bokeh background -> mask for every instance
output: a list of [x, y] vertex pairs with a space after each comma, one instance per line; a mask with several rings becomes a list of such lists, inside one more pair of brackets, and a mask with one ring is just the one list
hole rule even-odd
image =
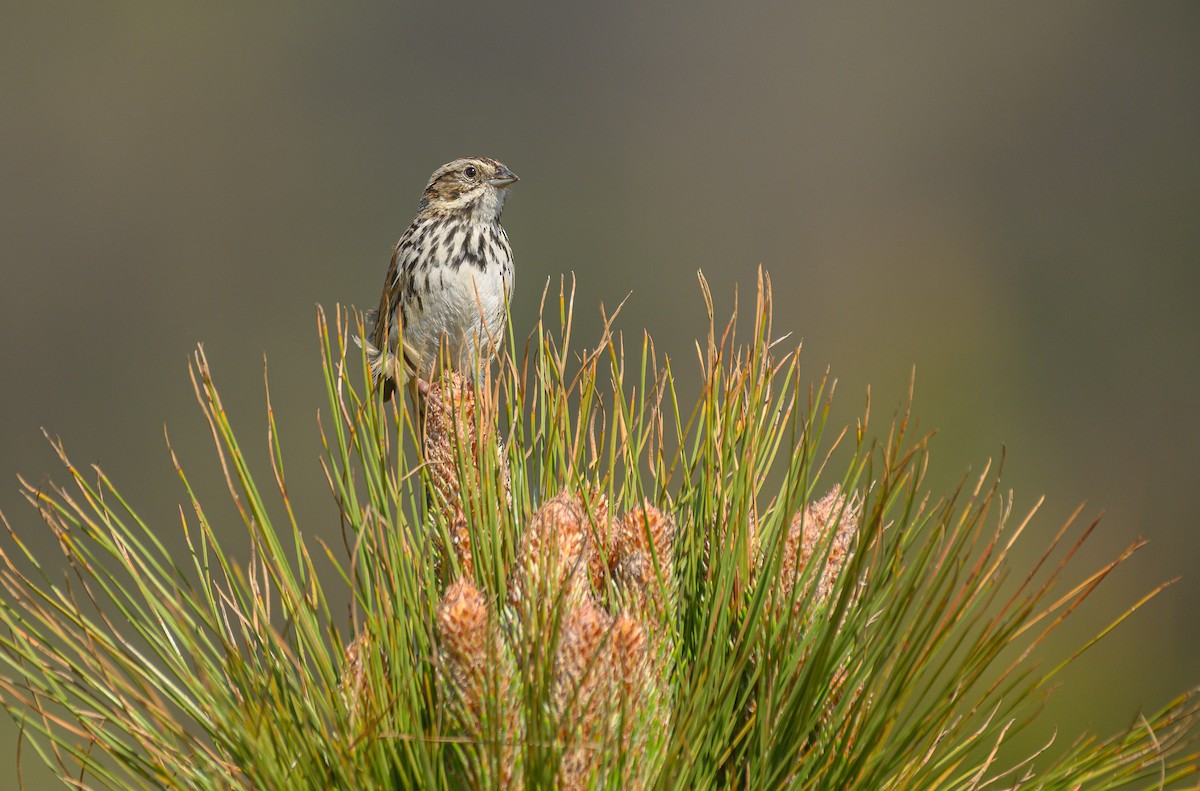
[[[1195, 3], [816, 4], [516, 4], [9, 4], [0, 27], [0, 482], [0, 509], [28, 542], [54, 552], [45, 528], [17, 493], [16, 476], [64, 478], [38, 427], [62, 436], [76, 464], [98, 462], [169, 541], [178, 542], [182, 490], [168, 460], [163, 427], [236, 548], [240, 533], [186, 375], [189, 351], [203, 341], [244, 444], [265, 461], [264, 354], [298, 509], [307, 532], [337, 539], [336, 513], [319, 472], [315, 413], [324, 406], [313, 306], [374, 305], [393, 243], [410, 219], [428, 173], [454, 156], [479, 153], [499, 157], [522, 177], [504, 213], [519, 265], [514, 313], [519, 336], [532, 326], [543, 284], [571, 272], [578, 279], [581, 338], [597, 327], [600, 303], [611, 307], [632, 291], [619, 326], [636, 335], [647, 328], [684, 373], [695, 373], [693, 342], [705, 325], [696, 272], [703, 269], [728, 311], [736, 284], [749, 296], [760, 263], [774, 275], [778, 329], [803, 338], [809, 376], [829, 368], [838, 381], [839, 419], [851, 420], [871, 385], [875, 418], [884, 420], [901, 404], [914, 365], [920, 426], [937, 430], [930, 484], [943, 490], [1007, 448], [1006, 477], [1021, 510], [1048, 498], [1032, 531], [1030, 553], [1085, 499], [1085, 516], [1107, 513], [1078, 571], [1098, 565], [1140, 534], [1151, 542], [1072, 620], [1076, 643], [1165, 578], [1183, 579], [1079, 661], [1047, 707], [1064, 745], [1087, 728], [1107, 734], [1200, 680], [1198, 488], [1200, 297], [1200, 9]], [[16, 729], [0, 724], [0, 768], [16, 764]], [[36, 788], [46, 776], [25, 750], [24, 780]]]

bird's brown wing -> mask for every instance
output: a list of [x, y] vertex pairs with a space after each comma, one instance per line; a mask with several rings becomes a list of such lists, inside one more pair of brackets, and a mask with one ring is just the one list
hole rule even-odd
[[[413, 347], [403, 339], [402, 327], [398, 326], [403, 320], [403, 313], [400, 308], [401, 299], [407, 286], [408, 271], [402, 259], [404, 253], [411, 248], [404, 243], [412, 235], [414, 226], [410, 226], [394, 248], [376, 316], [372, 337], [372, 346], [386, 357], [393, 334], [402, 341], [396, 355], [401, 358], [406, 379], [415, 376], [419, 359]], [[385, 380], [391, 380], [390, 372], [384, 371]], [[395, 383], [391, 382], [388, 393], [395, 387]]]

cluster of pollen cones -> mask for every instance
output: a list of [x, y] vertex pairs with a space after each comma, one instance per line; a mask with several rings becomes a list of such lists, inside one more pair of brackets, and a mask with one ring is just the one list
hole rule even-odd
[[[661, 623], [663, 601], [670, 595], [673, 523], [650, 504], [632, 510], [619, 520], [610, 520], [602, 497], [587, 504], [577, 494], [563, 493], [545, 502], [528, 520], [504, 603], [487, 596], [466, 576], [459, 577], [445, 592], [437, 612], [439, 647], [438, 677], [450, 710], [465, 733], [485, 740], [496, 727], [514, 741], [527, 735], [518, 704], [530, 694], [541, 694], [551, 713], [552, 730], [547, 731], [559, 753], [558, 788], [586, 788], [597, 771], [599, 758], [618, 741], [628, 752], [645, 736], [645, 712], [664, 709], [668, 651]], [[502, 786], [516, 782], [515, 756], [510, 747], [501, 766]], [[528, 671], [538, 667], [552, 667], [550, 678], [539, 679]]]
[[[620, 788], [643, 787], [638, 761], [604, 767], [603, 755], [637, 754], [648, 739], [661, 739], [669, 729], [672, 659], [670, 633], [676, 592], [674, 563], [677, 526], [673, 517], [648, 501], [615, 515], [601, 491], [563, 491], [544, 501], [525, 521], [504, 595], [477, 586], [464, 497], [480, 480], [465, 481], [463, 459], [477, 459], [483, 432], [496, 430], [493, 420], [480, 427], [474, 389], [455, 374], [433, 385], [427, 394], [423, 445], [436, 505], [449, 525], [449, 548], [460, 574], [448, 584], [436, 611], [438, 689], [453, 732], [490, 748], [491, 762], [470, 772], [473, 780], [497, 787], [523, 786], [520, 753], [523, 740], [544, 739], [558, 759], [556, 788], [589, 788], [602, 773], [621, 772]], [[794, 516], [783, 549], [783, 563], [776, 588], [780, 600], [795, 602], [805, 597], [793, 594], [796, 581], [813, 552], [825, 552], [826, 566], [813, 579], [817, 598], [826, 598], [852, 548], [860, 506], [835, 489]], [[352, 711], [363, 706], [363, 655], [376, 649], [365, 631], [348, 648], [343, 688]], [[528, 701], [540, 698], [550, 726], [530, 720]], [[509, 475], [504, 459], [498, 459], [492, 472], [507, 492]], [[551, 668], [548, 678], [537, 675], [539, 668]]]

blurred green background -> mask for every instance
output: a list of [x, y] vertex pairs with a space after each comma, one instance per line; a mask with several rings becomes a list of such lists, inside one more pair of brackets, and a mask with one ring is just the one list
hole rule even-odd
[[[15, 477], [64, 479], [38, 428], [62, 436], [76, 464], [98, 462], [169, 541], [179, 542], [182, 493], [164, 444], [163, 426], [235, 548], [244, 531], [230, 505], [186, 374], [189, 350], [203, 341], [244, 444], [265, 463], [262, 361], [266, 354], [296, 504], [306, 531], [340, 546], [335, 510], [319, 471], [315, 413], [324, 406], [313, 306], [375, 305], [393, 243], [411, 218], [429, 172], [458, 155], [499, 157], [521, 176], [504, 216], [517, 258], [516, 334], [529, 332], [546, 279], [573, 272], [579, 282], [580, 338], [592, 338], [600, 310], [633, 292], [619, 325], [636, 338], [645, 327], [686, 375], [695, 375], [693, 341], [705, 327], [696, 270], [706, 272], [727, 311], [735, 283], [749, 295], [759, 263], [775, 277], [778, 330], [803, 337], [809, 377], [829, 366], [839, 381], [839, 419], [851, 420], [871, 384], [878, 428], [901, 402], [914, 364], [921, 428], [938, 428], [930, 483], [943, 490], [1007, 446], [1006, 480], [1022, 510], [1047, 495], [1027, 548], [1037, 550], [1081, 500], [1106, 518], [1076, 573], [1098, 566], [1139, 534], [1151, 541], [1072, 621], [1075, 643], [1166, 577], [1184, 577], [1072, 669], [1046, 716], [1065, 744], [1087, 727], [1107, 734], [1199, 680], [1200, 539], [1198, 535], [1200, 272], [1200, 4], [1186, 3], [829, 4], [568, 4], [523, 2], [387, 6], [359, 4], [8, 4], [0, 28], [0, 351], [3, 374], [0, 508], [20, 534], [50, 556], [54, 542], [17, 493]], [[0, 768], [17, 761], [15, 728], [0, 726]], [[35, 788], [46, 776], [26, 748], [23, 778]]]

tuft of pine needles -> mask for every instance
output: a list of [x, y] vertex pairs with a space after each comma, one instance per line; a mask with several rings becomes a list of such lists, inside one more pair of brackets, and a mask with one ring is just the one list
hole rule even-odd
[[[1096, 525], [1067, 521], [1030, 569], [1010, 557], [1035, 515], [1017, 516], [990, 469], [940, 498], [925, 489], [926, 441], [912, 435], [907, 409], [878, 435], [865, 415], [852, 427], [829, 429], [832, 382], [802, 380], [798, 351], [773, 335], [770, 279], [761, 272], [748, 328], [716, 322], [711, 292], [701, 280], [711, 331], [697, 346], [701, 375], [695, 404], [682, 405], [673, 362], [657, 355], [648, 336], [629, 354], [609, 315], [598, 343], [577, 352], [572, 343], [573, 288], [543, 295], [543, 316], [520, 356], [510, 353], [476, 383], [452, 375], [430, 385], [420, 427], [400, 399], [385, 404], [366, 384], [365, 361], [349, 342], [362, 318], [342, 310], [318, 321], [329, 412], [322, 420], [325, 477], [340, 510], [345, 547], [331, 548], [303, 534], [290, 502], [282, 452], [267, 394], [271, 470], [252, 471], [238, 444], [202, 348], [193, 357], [192, 380], [251, 546], [249, 558], [231, 557], [177, 462], [186, 502], [177, 528], [149, 526], [99, 469], [80, 470], [53, 440], [71, 481], [44, 490], [22, 481], [26, 498], [57, 536], [62, 558], [36, 558], [10, 523], [0, 553], [0, 697], [32, 749], [72, 787], [125, 789], [660, 788], [1069, 789], [1158, 788], [1196, 774], [1200, 699], [1190, 692], [1109, 739], [1082, 737], [1068, 748], [1004, 758], [1002, 746], [1039, 716], [1043, 697], [1067, 662], [1045, 667], [1038, 647], [1140, 543], [1074, 585], [1064, 574]], [[170, 529], [182, 530], [190, 552], [174, 558], [159, 539]], [[331, 611], [329, 593], [350, 591], [351, 616]], [[326, 554], [338, 573], [321, 579], [312, 552]], [[1114, 618], [1097, 641], [1157, 593], [1160, 587]]]

